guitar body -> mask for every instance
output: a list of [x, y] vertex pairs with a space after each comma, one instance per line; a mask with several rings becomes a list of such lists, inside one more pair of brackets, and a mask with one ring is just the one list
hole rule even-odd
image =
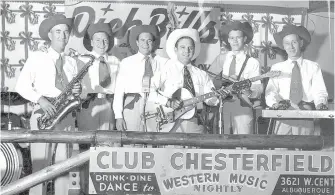
[[[189, 105], [184, 107], [180, 109], [174, 110], [172, 108], [164, 107], [166, 106], [161, 106], [152, 102], [147, 102], [146, 109], [146, 113], [153, 114], [154, 112], [156, 116], [151, 118], [147, 118], [146, 122], [147, 126], [150, 131], [154, 131], [165, 132], [176, 131], [181, 121], [181, 120], [185, 120], [190, 119], [195, 115], [196, 110], [194, 105]], [[173, 96], [171, 97], [182, 101], [187, 100], [193, 98], [193, 97], [192, 93], [188, 90], [184, 88], [181, 88], [174, 92]], [[165, 122], [161, 123], [161, 118], [164, 118]], [[156, 129], [159, 128], [161, 129]]]

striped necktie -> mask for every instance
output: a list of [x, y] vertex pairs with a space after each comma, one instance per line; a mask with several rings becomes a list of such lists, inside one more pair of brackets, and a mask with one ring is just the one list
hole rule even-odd
[[55, 66], [56, 68], [56, 72], [55, 83], [55, 87], [62, 91], [65, 89], [68, 82], [67, 78], [63, 69], [64, 61], [62, 56], [60, 53], [58, 60], [57, 58]]
[[229, 76], [231, 76], [236, 75], [235, 70], [236, 72], [236, 55], [233, 55], [233, 58], [230, 65], [229, 72]]
[[292, 62], [294, 65], [292, 69], [291, 81], [290, 90], [290, 98], [291, 102], [297, 105], [299, 104], [303, 97], [303, 89], [301, 76], [300, 67], [299, 67], [297, 62], [296, 61], [292, 61]]
[[100, 63], [99, 61], [99, 82], [100, 86], [104, 88], [107, 87], [111, 84], [111, 78], [109, 69], [107, 63], [106, 64], [105, 60], [103, 56], [100, 56], [99, 59]]
[[190, 72], [189, 71], [187, 68], [187, 66], [184, 66], [184, 83], [183, 88], [185, 88], [189, 90], [193, 95], [194, 97], [195, 95], [195, 91], [193, 83]]
[[142, 81], [142, 92], [149, 92], [150, 88], [151, 77], [153, 76], [153, 72], [150, 58], [151, 57], [147, 56], [144, 58], [145, 62], [145, 69]]

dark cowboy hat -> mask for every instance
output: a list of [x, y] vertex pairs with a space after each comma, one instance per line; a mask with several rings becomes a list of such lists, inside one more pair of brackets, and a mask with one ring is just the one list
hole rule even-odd
[[63, 15], [61, 14], [58, 14], [51, 16], [48, 18], [42, 21], [42, 22], [39, 27], [39, 34], [42, 39], [47, 41], [51, 41], [50, 40], [48, 36], [49, 31], [55, 26], [59, 24], [67, 24], [69, 27], [70, 28], [72, 27], [73, 19], [74, 18], [67, 18]]
[[83, 39], [83, 43], [84, 47], [89, 51], [92, 51], [93, 47], [92, 49], [91, 41], [94, 34], [98, 32], [105, 32], [109, 37], [109, 46], [107, 52], [111, 50], [114, 44], [114, 39], [112, 33], [111, 27], [110, 27], [109, 23], [98, 23], [94, 24], [90, 24], [88, 28]]
[[295, 34], [299, 36], [303, 41], [303, 46], [305, 49], [310, 42], [311, 42], [311, 38], [310, 34], [306, 28], [302, 26], [290, 25], [284, 25], [282, 31], [276, 33], [275, 32], [273, 36], [278, 47], [282, 48], [280, 49], [284, 49], [283, 46], [283, 38], [288, 35], [293, 34]]
[[150, 33], [154, 36], [156, 44], [156, 47], [159, 47], [160, 41], [160, 37], [158, 27], [154, 25], [139, 25], [141, 26], [136, 26], [130, 29], [128, 41], [130, 45], [133, 50], [138, 51], [138, 47], [136, 43], [136, 41], [138, 37], [141, 33]]
[[243, 32], [245, 36], [247, 36], [246, 44], [250, 43], [250, 42], [253, 38], [253, 31], [252, 26], [248, 23], [250, 22], [243, 22], [243, 23], [239, 21], [234, 21], [234, 22], [223, 25], [221, 29], [220, 30], [220, 36], [223, 41], [227, 44], [229, 45], [228, 39], [230, 31], [235, 30], [239, 30]]

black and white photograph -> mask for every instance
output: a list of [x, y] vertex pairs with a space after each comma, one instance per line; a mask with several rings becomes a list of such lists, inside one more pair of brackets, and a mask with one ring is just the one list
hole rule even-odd
[[334, 195], [334, 66], [334, 0], [268, 1], [180, 0], [2, 0], [0, 22], [1, 100], [0, 161], [1, 195], [253, 195]]

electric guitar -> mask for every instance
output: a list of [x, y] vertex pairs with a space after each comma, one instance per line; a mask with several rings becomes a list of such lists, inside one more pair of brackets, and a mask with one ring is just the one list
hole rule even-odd
[[[173, 108], [169, 108], [161, 105], [158, 105], [152, 102], [147, 102], [145, 115], [141, 117], [145, 117], [147, 126], [151, 129], [156, 128], [157, 131], [166, 132], [171, 132], [175, 131], [178, 127], [177, 123], [181, 120], [185, 120], [190, 119], [196, 114], [196, 108], [197, 103], [202, 102], [207, 99], [217, 96], [219, 94], [224, 98], [232, 94], [238, 94], [245, 90], [250, 88], [252, 82], [263, 79], [263, 78], [280, 76], [281, 72], [279, 71], [272, 71], [265, 74], [233, 83], [223, 89], [216, 90], [215, 92], [211, 92], [200, 96], [194, 97], [190, 91], [184, 88], [181, 88], [175, 91], [171, 98], [182, 100], [183, 106], [182, 108], [174, 110]], [[177, 119], [179, 121], [176, 123]]]

